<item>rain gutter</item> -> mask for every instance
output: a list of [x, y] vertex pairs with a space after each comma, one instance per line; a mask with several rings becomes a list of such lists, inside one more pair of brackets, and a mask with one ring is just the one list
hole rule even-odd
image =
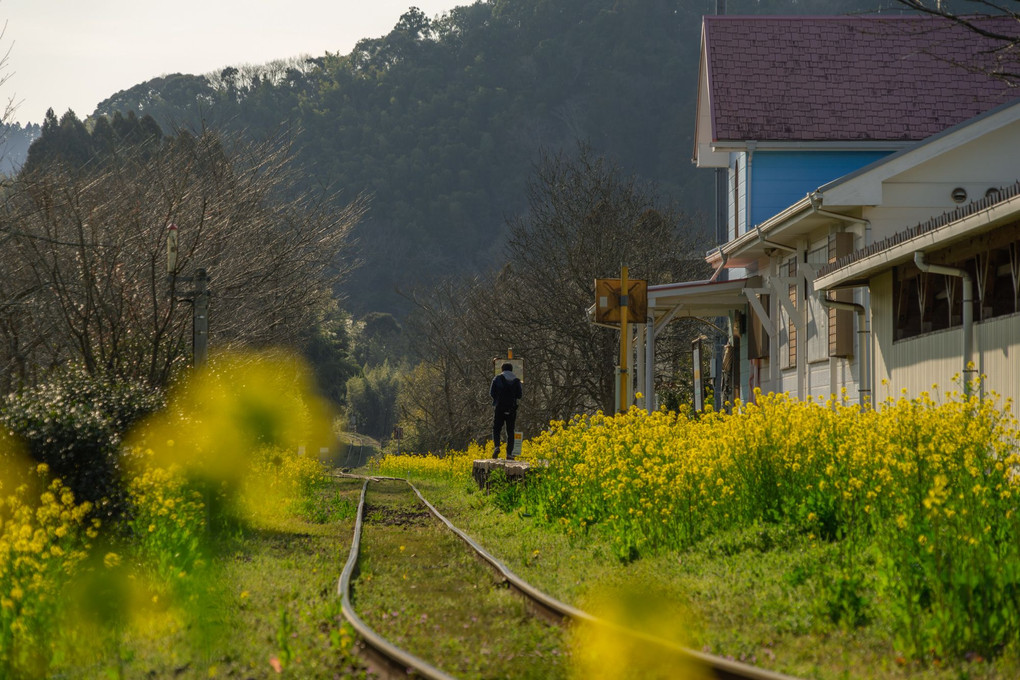
[[963, 359], [964, 393], [969, 396], [976, 373], [976, 369], [973, 360], [973, 280], [969, 273], [963, 269], [927, 263], [925, 251], [914, 251], [914, 263], [923, 272], [941, 274], [962, 279], [963, 295], [963, 326], [962, 330], [963, 334], [962, 349]]

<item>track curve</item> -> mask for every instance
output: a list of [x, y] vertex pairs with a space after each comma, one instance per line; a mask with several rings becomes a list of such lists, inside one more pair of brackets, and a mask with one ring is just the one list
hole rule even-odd
[[617, 634], [631, 637], [693, 660], [719, 680], [797, 680], [790, 676], [679, 646], [672, 642], [602, 620], [556, 599], [523, 580], [439, 512], [412, 483], [405, 479], [390, 477], [366, 477], [346, 474], [342, 476], [364, 479], [359, 501], [350, 553], [338, 583], [338, 593], [341, 597], [342, 613], [365, 644], [365, 651], [374, 663], [404, 677], [419, 677], [434, 680], [457, 680], [453, 676], [394, 644], [379, 634], [358, 616], [351, 601], [350, 591], [360, 552], [365, 500], [369, 483], [386, 480], [405, 482], [431, 514], [457, 536], [481, 559], [495, 570], [507, 585], [520, 594], [544, 617], [560, 623], [582, 622], [606, 628]]

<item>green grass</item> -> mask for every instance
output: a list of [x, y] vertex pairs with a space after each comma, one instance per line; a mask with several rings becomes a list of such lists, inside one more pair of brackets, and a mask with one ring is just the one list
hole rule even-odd
[[544, 525], [518, 511], [504, 512], [496, 508], [492, 498], [462, 483], [414, 480], [415, 485], [445, 516], [476, 539], [519, 576], [557, 598], [585, 609], [601, 591], [636, 589], [659, 593], [671, 603], [676, 613], [665, 626], [657, 616], [649, 632], [692, 648], [806, 678], [837, 680], [852, 678], [958, 680], [982, 678], [1004, 680], [1020, 677], [1015, 649], [990, 662], [980, 659], [923, 668], [906, 664], [893, 650], [890, 632], [867, 618], [868, 583], [844, 585], [835, 569], [838, 544], [819, 541], [773, 524], [722, 533], [688, 551], [641, 557], [626, 564], [615, 558], [610, 541], [592, 530], [588, 535], [571, 539], [553, 526]]
[[493, 571], [467, 550], [465, 544], [431, 516], [403, 482], [382, 482], [369, 485], [359, 575], [354, 588], [353, 604], [367, 624], [389, 640], [459, 678], [565, 678], [563, 630], [530, 616], [523, 600], [499, 582]]
[[[337, 480], [319, 488], [313, 519], [280, 518], [264, 526], [244, 530], [223, 545], [198, 608], [202, 620], [167, 637], [143, 630], [128, 628], [121, 643], [123, 678], [273, 678], [286, 677], [307, 679], [364, 676], [360, 662], [352, 656], [353, 633], [342, 617], [336, 583], [348, 556], [361, 481]], [[119, 677], [107, 658], [102, 664], [65, 674], [73, 678]]]
[[[1020, 678], [1016, 649], [1008, 649], [991, 662], [980, 660], [923, 668], [908, 665], [893, 652], [890, 632], [868, 618], [868, 598], [873, 596], [868, 583], [844, 583], [836, 569], [838, 544], [822, 542], [778, 525], [763, 525], [720, 533], [685, 552], [669, 552], [622, 563], [598, 527], [575, 537], [514, 510], [499, 510], [496, 496], [475, 491], [470, 480], [442, 481], [414, 480], [417, 487], [450, 520], [470, 534], [522, 578], [559, 599], [596, 613], [598, 594], [641, 591], [656, 595], [657, 615], [630, 619], [627, 624], [695, 649], [753, 663], [799, 677], [838, 680], [853, 678], [948, 680]], [[364, 676], [363, 666], [352, 654], [353, 636], [341, 615], [336, 581], [348, 556], [361, 480], [340, 479], [318, 488], [315, 501], [301, 508], [304, 519], [280, 518], [268, 525], [242, 531], [223, 544], [199, 606], [202, 621], [168, 636], [129, 625], [119, 647], [120, 666], [106, 660], [59, 675], [68, 678], [324, 678]], [[442, 636], [434, 665], [453, 669], [459, 677], [570, 678], [566, 663], [574, 647], [547, 625], [529, 620], [520, 601], [452, 537], [411, 506], [407, 495], [372, 495], [359, 580], [355, 584], [355, 606], [373, 628], [413, 650], [424, 650]], [[480, 615], [464, 607], [462, 583], [477, 583], [491, 607]], [[420, 579], [423, 564], [434, 564], [437, 554], [443, 557], [445, 580]], [[395, 509], [415, 520], [409, 527], [397, 527], [386, 519]], [[495, 632], [511, 633], [497, 642]]]

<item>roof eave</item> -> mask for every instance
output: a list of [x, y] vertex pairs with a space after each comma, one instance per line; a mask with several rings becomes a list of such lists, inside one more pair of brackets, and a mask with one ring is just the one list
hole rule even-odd
[[814, 285], [817, 291], [861, 285], [875, 276], [895, 266], [912, 260], [915, 252], [944, 247], [958, 240], [991, 230], [996, 227], [1016, 220], [1020, 215], [1020, 194], [938, 228], [922, 233], [868, 256], [864, 257], [815, 279]]
[[742, 309], [747, 303], [746, 291], [758, 289], [762, 286], [762, 279], [759, 275], [730, 281], [701, 280], [648, 286], [648, 310], [657, 320], [662, 317], [677, 318], [677, 314], [689, 317], [706, 317], [724, 315], [730, 311]]
[[765, 256], [768, 248], [778, 248], [790, 250], [796, 250], [794, 246], [772, 241], [776, 237], [781, 237], [783, 231], [813, 213], [812, 203], [809, 195], [762, 223], [753, 227], [743, 234], [720, 247], [720, 255], [727, 261], [738, 259], [744, 261], [750, 256]]

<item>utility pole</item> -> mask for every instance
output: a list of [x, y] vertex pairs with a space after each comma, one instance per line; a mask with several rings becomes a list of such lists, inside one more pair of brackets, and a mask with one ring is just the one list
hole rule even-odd
[[195, 287], [193, 305], [193, 350], [195, 367], [203, 366], [208, 360], [208, 316], [209, 298], [208, 283], [209, 279], [205, 268], [198, 268], [194, 279]]
[[[171, 223], [168, 228], [167, 249], [167, 267], [171, 298], [191, 302], [193, 311], [193, 354], [194, 368], [198, 368], [208, 362], [208, 314], [210, 293], [208, 289], [209, 277], [205, 268], [196, 268], [195, 276], [177, 276], [178, 256], [178, 227]], [[195, 284], [194, 290], [181, 292], [185, 297], [176, 298], [176, 285], [178, 281]]]

